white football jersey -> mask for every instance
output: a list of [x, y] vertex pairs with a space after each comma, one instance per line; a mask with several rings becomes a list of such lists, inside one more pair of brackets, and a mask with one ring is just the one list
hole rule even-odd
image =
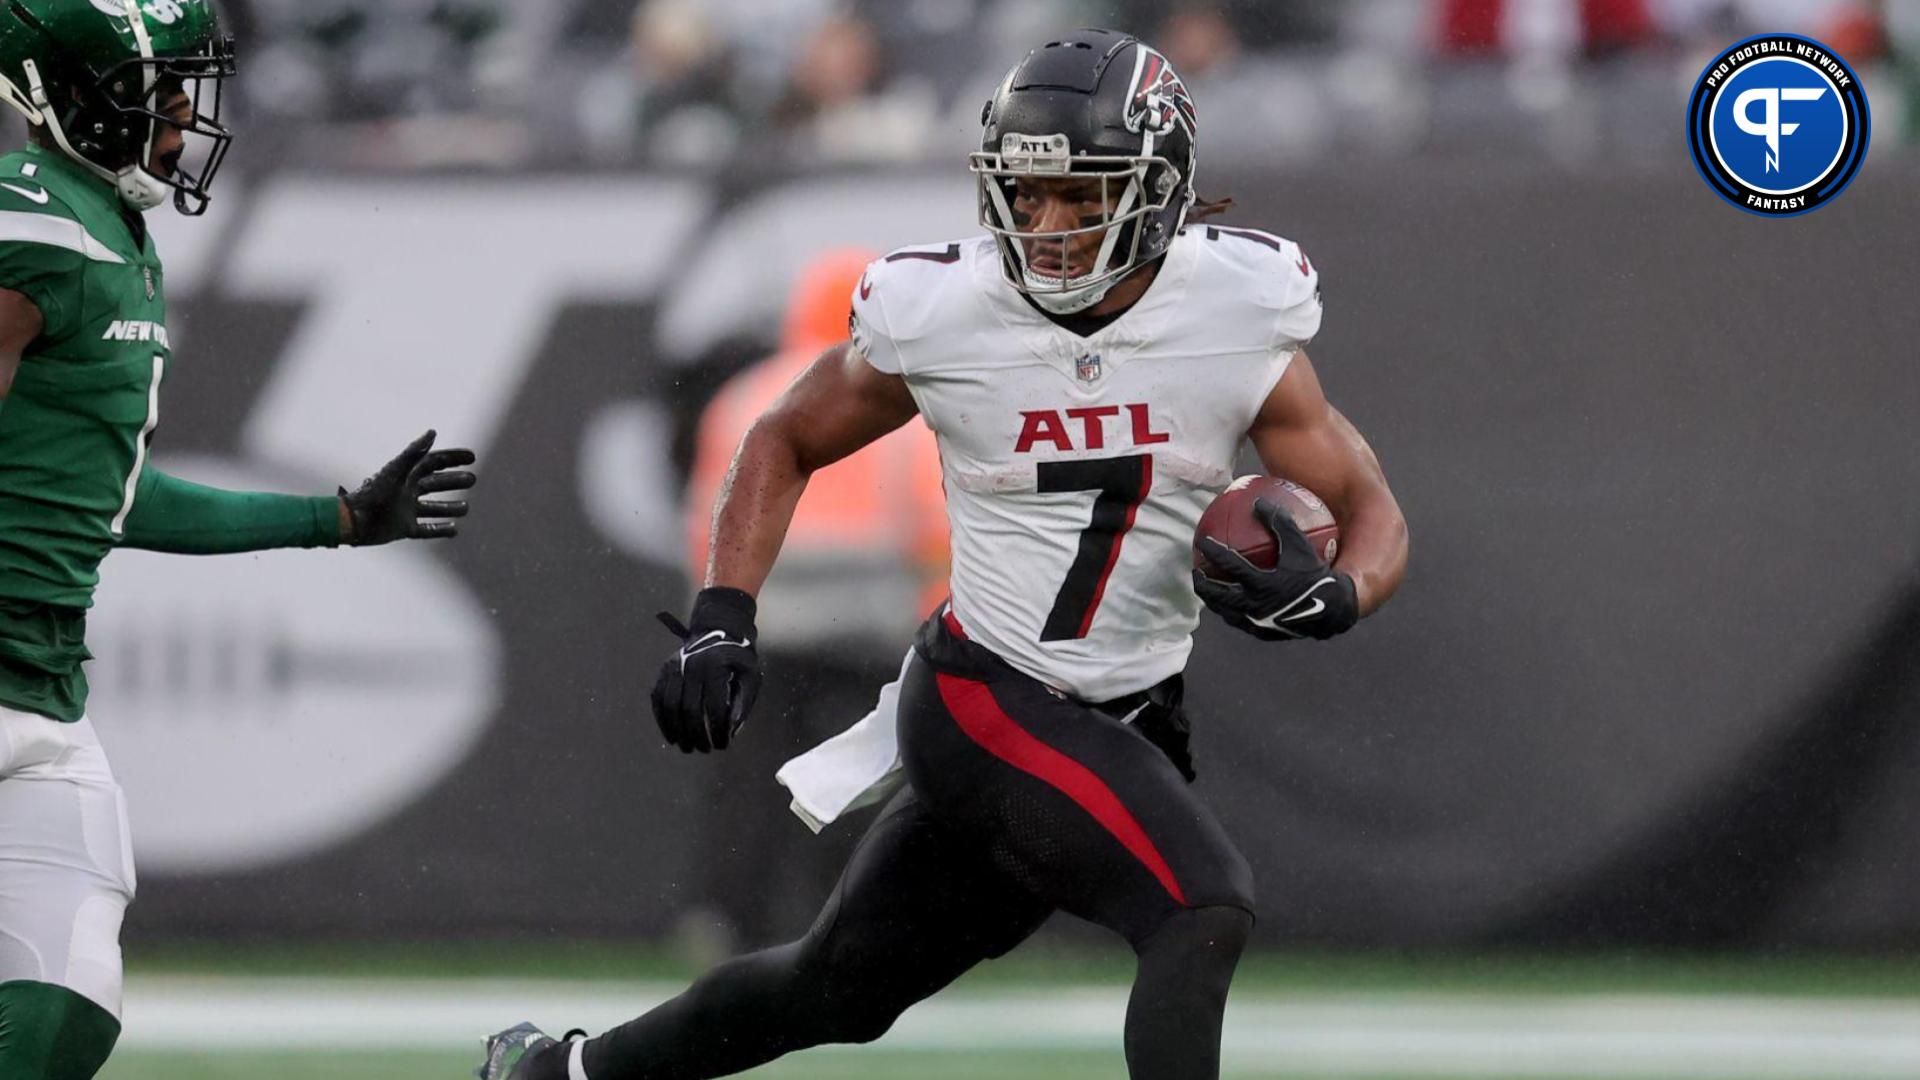
[[951, 535], [953, 612], [969, 637], [1028, 675], [1088, 702], [1106, 701], [1151, 686], [1184, 669], [1201, 606], [1190, 583], [1192, 537], [1203, 508], [1231, 481], [1237, 450], [1264, 401], [1322, 320], [1316, 271], [1296, 244], [1260, 231], [1196, 224], [1174, 240], [1157, 278], [1135, 306], [1091, 336], [1081, 337], [1044, 317], [1004, 280], [991, 237], [899, 250], [871, 264], [854, 297], [853, 342], [877, 370], [902, 375], [940, 447]]

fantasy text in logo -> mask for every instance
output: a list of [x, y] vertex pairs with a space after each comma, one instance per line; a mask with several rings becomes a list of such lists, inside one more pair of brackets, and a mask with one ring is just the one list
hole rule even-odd
[[1692, 157], [1703, 178], [1719, 195], [1746, 211], [1765, 216], [1793, 216], [1817, 208], [1838, 195], [1856, 175], [1866, 155], [1871, 127], [1867, 101], [1856, 75], [1844, 61], [1819, 42], [1798, 35], [1778, 34], [1746, 39], [1714, 58], [1699, 78], [1689, 103], [1687, 127]]

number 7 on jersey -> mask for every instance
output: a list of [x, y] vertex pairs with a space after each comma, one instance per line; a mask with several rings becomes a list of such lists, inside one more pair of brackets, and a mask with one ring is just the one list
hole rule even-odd
[[1076, 554], [1043, 627], [1041, 641], [1071, 640], [1086, 637], [1120, 553], [1122, 544], [1153, 484], [1152, 455], [1139, 454], [1103, 459], [1043, 462], [1037, 465], [1038, 490], [1043, 493], [1096, 491], [1089, 525], [1081, 532]]

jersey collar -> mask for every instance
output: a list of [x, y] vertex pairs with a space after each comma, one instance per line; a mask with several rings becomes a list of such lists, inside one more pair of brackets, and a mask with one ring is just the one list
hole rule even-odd
[[125, 250], [119, 252], [131, 262], [142, 262], [150, 256], [149, 236], [143, 216], [125, 207], [114, 186], [64, 154], [30, 143], [25, 150], [31, 162], [39, 167], [37, 179], [50, 182], [43, 185], [68, 204], [84, 200], [85, 206], [72, 206], [75, 211], [88, 210], [117, 220], [124, 235], [98, 237], [117, 249], [124, 240]]
[[59, 175], [64, 183], [105, 199], [117, 202], [117, 195], [112, 184], [98, 176], [60, 152], [50, 151], [40, 145], [30, 143], [25, 151], [39, 167], [42, 175]]
[[1069, 379], [1075, 379], [1079, 359], [1090, 353], [1100, 353], [1107, 364], [1118, 365], [1149, 345], [1184, 300], [1197, 258], [1194, 238], [1184, 232], [1169, 245], [1159, 273], [1137, 302], [1113, 321], [1085, 338], [1055, 323], [1037, 310], [1005, 278], [997, 261], [997, 249], [990, 244], [976, 250], [973, 269], [989, 308], [1037, 359], [1062, 370]]

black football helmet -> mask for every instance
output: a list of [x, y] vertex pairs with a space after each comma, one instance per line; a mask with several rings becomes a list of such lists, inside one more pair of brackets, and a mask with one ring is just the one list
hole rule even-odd
[[[1105, 29], [1082, 29], [1033, 50], [1009, 73], [983, 111], [982, 149], [970, 155], [970, 169], [978, 178], [981, 224], [996, 237], [1008, 281], [1047, 309], [1064, 315], [1097, 304], [1117, 281], [1140, 265], [1164, 254], [1195, 200], [1193, 181], [1196, 162], [1195, 109], [1187, 88], [1164, 56], [1133, 36]], [[1065, 231], [1032, 231], [1030, 220], [1014, 212], [1015, 190], [1020, 177], [1099, 176], [1106, 208], [1100, 220]], [[1077, 276], [1057, 276], [1039, 273], [1030, 264], [1030, 245], [1059, 244], [1063, 252], [1071, 237], [1105, 231], [1092, 268]]]

